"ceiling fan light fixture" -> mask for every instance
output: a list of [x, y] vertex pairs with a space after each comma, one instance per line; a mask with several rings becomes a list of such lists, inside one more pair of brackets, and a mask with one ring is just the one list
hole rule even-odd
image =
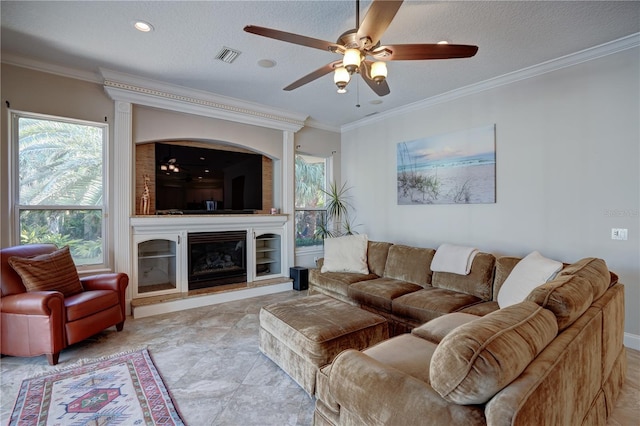
[[380, 84], [386, 79], [387, 75], [387, 68], [386, 63], [381, 61], [376, 61], [371, 66], [371, 79], [375, 81], [376, 83]]
[[161, 172], [162, 171], [166, 171], [168, 170], [168, 166], [166, 164], [162, 164], [160, 167]]
[[[345, 67], [339, 67], [334, 70], [334, 82], [338, 88], [338, 93], [345, 93], [347, 89], [345, 89], [351, 78], [350, 74]], [[345, 92], [341, 92], [342, 89]]]
[[343, 67], [351, 74], [358, 71], [360, 64], [362, 60], [362, 53], [357, 49], [347, 49], [344, 54], [343, 63]]

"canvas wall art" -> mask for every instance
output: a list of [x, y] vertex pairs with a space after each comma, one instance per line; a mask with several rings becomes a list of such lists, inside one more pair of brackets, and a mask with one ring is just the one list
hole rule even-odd
[[397, 201], [399, 205], [424, 204], [476, 204], [496, 202], [496, 169], [495, 124], [484, 126], [397, 144]]

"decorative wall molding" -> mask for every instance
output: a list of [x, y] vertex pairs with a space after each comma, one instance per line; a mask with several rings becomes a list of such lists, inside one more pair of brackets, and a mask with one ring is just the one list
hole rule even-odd
[[341, 126], [341, 132], [353, 130], [371, 123], [385, 119], [403, 115], [432, 106], [450, 101], [523, 80], [531, 78], [613, 54], [640, 46], [640, 33], [636, 33], [629, 36], [545, 62], [483, 81], [478, 83], [463, 87], [388, 111]]
[[282, 110], [236, 99], [213, 94], [208, 92], [182, 87], [101, 68], [100, 73], [104, 79], [103, 84], [105, 90], [112, 99], [116, 100], [203, 116], [286, 131], [298, 132], [305, 124], [306, 115]]

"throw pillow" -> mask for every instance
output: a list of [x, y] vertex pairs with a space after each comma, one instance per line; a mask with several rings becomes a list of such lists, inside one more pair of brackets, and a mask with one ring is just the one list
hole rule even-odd
[[324, 239], [324, 262], [320, 272], [348, 272], [365, 274], [369, 273], [367, 261], [367, 253], [368, 239], [366, 235], [351, 235], [347, 236]]
[[553, 278], [557, 272], [561, 270], [563, 265], [561, 262], [543, 257], [539, 252], [534, 251], [518, 262], [508, 276], [500, 288], [497, 298], [498, 306], [502, 308], [524, 301], [531, 291]]
[[448, 401], [463, 405], [474, 404], [484, 404], [498, 392], [515, 380], [556, 336], [559, 329], [554, 314], [532, 302], [527, 301], [496, 311], [457, 327], [445, 336], [435, 350], [430, 363], [430, 381], [432, 388]]
[[49, 254], [40, 255], [28, 258], [24, 258], [13, 256], [8, 259], [8, 262], [21, 278], [28, 292], [35, 291], [59, 291], [66, 297], [82, 292], [83, 288], [78, 275], [77, 270], [70, 253], [68, 245]]

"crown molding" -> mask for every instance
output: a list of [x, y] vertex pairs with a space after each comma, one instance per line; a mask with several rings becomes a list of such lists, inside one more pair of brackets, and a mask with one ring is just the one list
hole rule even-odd
[[516, 71], [463, 87], [410, 104], [377, 114], [373, 117], [367, 117], [341, 126], [340, 131], [343, 132], [353, 130], [384, 119], [398, 116], [471, 95], [531, 78], [613, 54], [640, 46], [640, 32], [600, 45], [567, 55]]
[[306, 115], [287, 111], [229, 97], [218, 95], [208, 92], [170, 84], [155, 80], [143, 78], [120, 72], [101, 68], [100, 73], [104, 79], [103, 86], [110, 97], [115, 100], [215, 118], [247, 124], [287, 131], [296, 132], [305, 125]]
[[101, 76], [97, 73], [79, 70], [71, 68], [39, 61], [34, 59], [8, 52], [2, 52], [1, 59], [2, 63], [60, 76], [85, 81], [87, 82], [101, 84], [102, 80]]
[[340, 133], [341, 130], [339, 126], [330, 125], [310, 118], [308, 119], [307, 119], [305, 123], [305, 127], [309, 127], [314, 128], [321, 130], [329, 131], [337, 133]]
[[307, 115], [296, 113], [233, 98], [183, 87], [101, 68], [99, 73], [84, 71], [40, 61], [17, 54], [2, 52], [1, 61], [2, 63], [60, 76], [102, 85], [107, 93], [112, 99], [199, 115], [263, 127], [296, 132], [305, 125]]

